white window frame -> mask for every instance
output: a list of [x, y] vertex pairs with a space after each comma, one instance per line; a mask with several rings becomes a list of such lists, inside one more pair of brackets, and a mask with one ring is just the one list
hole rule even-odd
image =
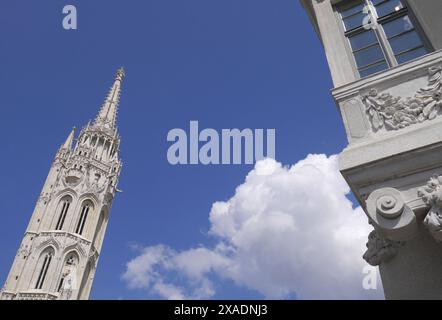
[[[339, 25], [342, 31], [343, 37], [346, 42], [346, 47], [351, 57], [355, 75], [358, 78], [364, 78], [373, 75], [361, 76], [356, 61], [353, 49], [350, 42], [350, 37], [366, 30], [363, 26], [346, 31], [343, 19], [339, 11], [339, 7], [352, 3], [364, 3], [369, 9], [368, 13], [371, 18], [371, 23], [375, 26], [372, 30], [376, 36], [377, 40], [385, 58], [388, 68], [382, 72], [399, 65], [395, 55], [383, 28], [383, 24], [405, 16], [409, 17], [415, 31], [419, 36], [423, 44], [423, 46], [430, 54], [434, 49], [414, 16], [406, 0], [400, 0], [404, 7], [399, 10], [379, 18], [375, 7], [371, 0], [342, 0], [333, 2], [334, 10], [339, 21]], [[415, 48], [408, 50], [411, 51], [417, 48]], [[376, 65], [375, 61], [372, 65]], [[368, 68], [370, 65], [364, 66]], [[407, 51], [402, 52], [406, 53]]]

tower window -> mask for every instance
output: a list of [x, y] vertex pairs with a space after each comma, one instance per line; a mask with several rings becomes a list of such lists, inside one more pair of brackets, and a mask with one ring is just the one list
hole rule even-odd
[[36, 284], [35, 289], [42, 289], [48, 270], [53, 256], [52, 252], [49, 252], [45, 254], [42, 266], [41, 267], [38, 278]]
[[82, 205], [80, 213], [80, 217], [77, 224], [75, 232], [76, 233], [80, 235], [82, 235], [84, 230], [85, 225], [90, 209], [92, 206], [93, 205], [89, 202], [86, 202]]
[[432, 51], [429, 44], [427, 44], [421, 32], [417, 29], [411, 13], [405, 4], [403, 0], [354, 0], [350, 1], [344, 1], [336, 7], [345, 31], [345, 35], [348, 40], [355, 62], [358, 72], [361, 78], [387, 69], [409, 61], [424, 55]]
[[62, 230], [65, 220], [65, 219], [71, 203], [71, 199], [70, 197], [66, 197], [61, 200], [59, 207], [60, 208], [59, 215], [56, 226], [55, 230]]
[[59, 285], [57, 289], [57, 292], [60, 292], [63, 286], [64, 282], [64, 278], [63, 276], [60, 280]]
[[78, 260], [79, 262], [78, 256], [74, 254], [72, 254], [68, 256], [68, 257], [62, 270], [62, 272], [57, 289], [57, 292], [61, 292], [65, 289], [75, 289], [76, 283], [76, 267], [78, 264]]

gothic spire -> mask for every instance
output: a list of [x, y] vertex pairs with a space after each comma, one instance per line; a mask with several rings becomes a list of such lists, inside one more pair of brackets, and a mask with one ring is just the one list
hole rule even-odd
[[117, 71], [114, 83], [109, 92], [106, 99], [103, 104], [96, 119], [94, 123], [97, 126], [101, 126], [108, 129], [114, 129], [115, 127], [121, 89], [121, 84], [125, 74], [124, 70], [125, 69], [121, 68]]
[[73, 149], [72, 148], [73, 140], [74, 140], [75, 132], [76, 128], [74, 126], [71, 131], [66, 140], [62, 146], [62, 149], [69, 150]]

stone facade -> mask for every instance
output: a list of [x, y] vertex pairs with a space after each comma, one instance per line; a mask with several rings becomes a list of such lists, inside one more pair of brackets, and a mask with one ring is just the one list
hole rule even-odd
[[436, 0], [419, 1], [415, 0], [404, 1], [433, 49], [429, 54], [363, 78], [357, 75], [352, 64], [352, 55], [335, 10], [335, 5], [348, 0], [301, 0], [310, 16], [324, 47], [335, 87], [332, 94], [343, 120], [349, 144], [340, 155], [340, 169], [375, 230], [370, 234], [364, 259], [370, 264], [379, 266], [386, 298], [391, 299], [442, 299], [442, 279], [438, 270], [442, 269], [442, 168], [442, 32], [442, 20], [438, 18], [442, 10], [442, 1]]
[[58, 150], [22, 241], [5, 284], [0, 293], [0, 299], [9, 300], [17, 299], [48, 300], [64, 299], [62, 300], [88, 299], [108, 222], [112, 202], [117, 191], [117, 186], [122, 164], [119, 158], [120, 139], [116, 126], [116, 119], [122, 81], [124, 77], [124, 72], [121, 68], [117, 73], [114, 83], [95, 121], [82, 129], [74, 144], [75, 128], [71, 131], [63, 145]]

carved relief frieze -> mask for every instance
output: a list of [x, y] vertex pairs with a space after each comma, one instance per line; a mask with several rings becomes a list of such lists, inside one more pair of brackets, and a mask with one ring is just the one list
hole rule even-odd
[[405, 98], [401, 97], [396, 97], [387, 92], [381, 93], [376, 89], [372, 89], [366, 94], [361, 97], [365, 105], [367, 114], [374, 132], [383, 129], [387, 131], [402, 129], [411, 125], [435, 119], [442, 113], [442, 66], [428, 68], [429, 77], [427, 86], [417, 91], [414, 96]]

